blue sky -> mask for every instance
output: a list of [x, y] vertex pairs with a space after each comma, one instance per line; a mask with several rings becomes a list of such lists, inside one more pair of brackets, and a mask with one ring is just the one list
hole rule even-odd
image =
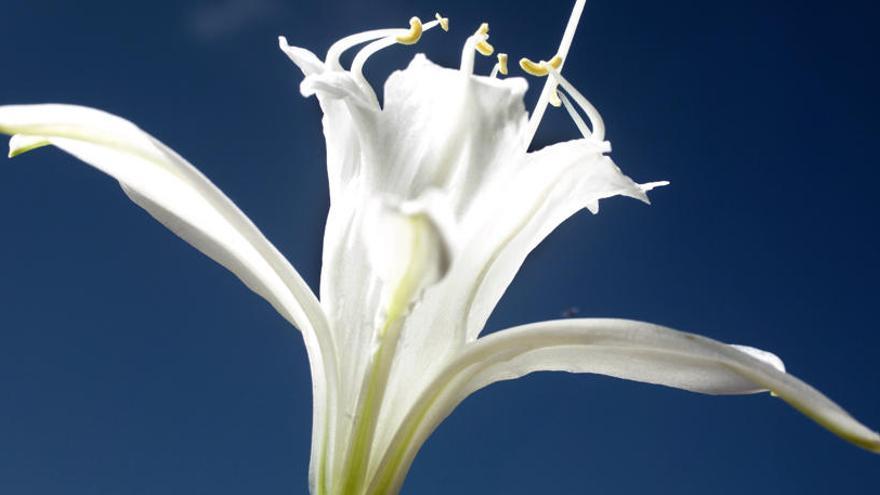
[[[869, 425], [880, 428], [880, 339], [875, 318], [879, 289], [876, 135], [878, 131], [876, 4], [867, 1], [729, 2], [590, 0], [565, 74], [596, 104], [606, 121], [616, 163], [638, 181], [669, 179], [673, 185], [654, 194], [652, 207], [621, 198], [604, 202], [600, 215], [579, 214], [567, 222], [531, 255], [490, 322], [490, 330], [559, 316], [572, 307], [581, 315], [640, 319], [774, 351], [785, 359], [790, 371], [824, 391]], [[56, 150], [40, 150], [4, 164], [0, 173], [0, 406], [0, 493], [27, 495], [305, 493], [311, 416], [310, 380], [301, 338], [256, 295], [130, 204], [112, 181]], [[291, 260], [314, 288], [318, 282], [322, 225], [327, 206], [319, 110], [297, 92], [300, 74], [277, 49], [276, 35], [319, 52], [344, 35], [442, 12], [453, 20], [449, 35], [428, 36], [415, 48], [441, 64], [455, 65], [462, 40], [483, 20], [491, 22], [493, 44], [514, 56], [546, 57], [555, 50], [570, 2], [358, 1], [83, 2], [3, 0], [1, 103], [65, 102], [95, 106], [129, 118], [183, 154], [220, 186]], [[434, 434], [416, 460], [403, 493], [799, 494], [864, 493], [877, 485], [880, 459], [844, 443], [770, 396], [709, 397], [595, 376], [544, 373], [492, 386], [467, 400]], [[414, 50], [396, 47], [372, 59], [366, 73], [375, 84], [406, 63]], [[564, 114], [550, 114], [538, 136], [538, 146], [573, 137], [577, 131]]]

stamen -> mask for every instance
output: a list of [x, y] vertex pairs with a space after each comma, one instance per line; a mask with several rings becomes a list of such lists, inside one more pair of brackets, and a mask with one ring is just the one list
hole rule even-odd
[[555, 55], [549, 62], [543, 60], [537, 63], [527, 58], [520, 59], [519, 64], [523, 71], [531, 75], [539, 77], [546, 77], [549, 73], [548, 69], [544, 67], [544, 64], [549, 64], [552, 68], [557, 69], [562, 65], [563, 60], [559, 55]]
[[581, 108], [587, 116], [590, 121], [592, 130], [591, 137], [594, 141], [600, 142], [604, 141], [605, 131], [604, 121], [596, 108], [569, 82], [549, 63], [545, 63], [544, 66], [550, 75], [575, 101]]
[[505, 53], [500, 53], [496, 56], [498, 61], [493, 68], [490, 77], [495, 78], [499, 72], [503, 75], [508, 75], [508, 55]]
[[476, 43], [475, 48], [479, 53], [485, 56], [491, 56], [494, 52], [494, 47], [486, 41], [484, 40]]
[[587, 125], [568, 98], [564, 94], [557, 92], [557, 94], [568, 113], [581, 133], [583, 137], [588, 138], [592, 135], [592, 133]]
[[498, 61], [499, 70], [502, 75], [508, 75], [509, 71], [508, 70], [508, 55], [505, 53], [499, 53], [497, 57]]
[[[552, 91], [555, 87], [554, 83], [548, 79], [543, 89], [536, 105], [529, 119], [528, 125], [523, 137], [522, 148], [524, 152], [527, 150], [535, 135], [546, 109], [546, 103]], [[570, 48], [580, 19], [586, 6], [586, 0], [575, 0], [575, 4], [572, 9], [570, 16], [562, 37], [557, 54], [562, 58], [567, 57]], [[555, 69], [561, 70], [561, 66]]]
[[[383, 49], [399, 43], [408, 44], [412, 44], [416, 42], [420, 39], [422, 33], [442, 24], [440, 20], [431, 21], [423, 25], [417, 17], [413, 17], [410, 22], [411, 24], [411, 29], [407, 31], [402, 29], [390, 30], [386, 30], [386, 35], [368, 44], [357, 53], [352, 63], [350, 71], [364, 89], [368, 90], [374, 102], [378, 102], [378, 99], [363, 74], [363, 67], [370, 56]], [[407, 36], [412, 34], [413, 30], [413, 26], [419, 26], [419, 37], [411, 43], [404, 43], [398, 39], [402, 36]]]
[[420, 40], [423, 30], [422, 22], [419, 18], [414, 16], [410, 20], [410, 28], [409, 32], [403, 35], [400, 35], [395, 38], [397, 42], [406, 45], [411, 45], [416, 43]]
[[475, 33], [475, 37], [476, 35], [482, 36], [482, 39], [476, 43], [475, 48], [479, 53], [485, 56], [491, 56], [494, 52], [494, 47], [486, 41], [489, 36], [489, 27], [488, 23], [484, 22], [480, 26]]
[[[372, 30], [354, 34], [345, 37], [332, 44], [325, 57], [325, 64], [332, 70], [343, 70], [339, 60], [342, 54], [349, 49], [360, 44], [386, 38], [391, 38], [396, 43], [396, 37], [408, 35], [412, 33], [412, 18], [410, 29], [393, 28]], [[448, 19], [442, 17], [437, 14], [438, 19], [425, 24], [421, 27], [423, 32], [439, 24], [441, 27], [445, 24], [448, 29]]]
[[473, 74], [475, 57], [474, 54], [476, 46], [480, 41], [484, 41], [486, 35], [479, 32], [479, 29], [475, 34], [467, 38], [462, 51], [460, 67], [460, 71], [471, 76]]
[[[548, 69], [544, 67], [545, 64], [554, 69], [561, 67], [563, 60], [559, 55], [555, 55], [549, 62], [543, 61], [536, 63], [527, 58], [522, 58], [519, 63], [519, 64], [523, 71], [531, 75], [539, 77], [546, 77], [549, 73]], [[553, 90], [549, 94], [549, 103], [553, 106], [559, 108], [562, 103], [554, 86]]]
[[360, 44], [378, 39], [400, 35], [409, 32], [407, 30], [396, 28], [384, 29], [372, 30], [354, 34], [345, 37], [335, 42], [329, 49], [325, 57], [325, 63], [332, 70], [342, 70], [341, 64], [339, 63], [339, 59], [344, 52], [353, 47]]
[[[400, 42], [398, 39], [401, 29], [389, 36], [373, 41], [360, 50], [356, 55], [352, 63], [350, 71], [358, 78], [363, 79], [362, 71], [366, 61], [371, 56], [382, 49], [392, 46]], [[435, 20], [427, 23], [421, 26], [421, 32], [430, 30], [441, 23]], [[412, 19], [417, 21], [419, 20], [415, 17]], [[410, 35], [410, 32], [405, 33]]]
[[442, 17], [440, 13], [436, 13], [434, 18], [438, 21], [440, 26], [443, 31], [448, 32], [449, 30], [449, 22], [448, 18], [446, 18]]

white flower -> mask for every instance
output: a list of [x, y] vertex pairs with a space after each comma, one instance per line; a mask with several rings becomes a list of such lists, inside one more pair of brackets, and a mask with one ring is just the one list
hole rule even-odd
[[[304, 334], [314, 382], [314, 418], [309, 489], [315, 494], [396, 494], [417, 451], [438, 424], [468, 395], [491, 383], [543, 370], [597, 373], [711, 394], [745, 394], [769, 390], [840, 437], [880, 453], [880, 437], [815, 390], [785, 372], [781, 360], [771, 354], [641, 322], [605, 319], [573, 319], [535, 323], [480, 336], [487, 319], [529, 252], [563, 221], [584, 207], [596, 213], [601, 199], [623, 194], [647, 202], [646, 191], [663, 183], [637, 184], [623, 174], [607, 155], [610, 149], [598, 111], [559, 74], [585, 2], [578, 0], [557, 55], [548, 62], [520, 62], [526, 72], [549, 77], [537, 107], [529, 118], [522, 100], [528, 84], [521, 78], [497, 79], [507, 72], [505, 54], [488, 77], [473, 75], [475, 53], [492, 54], [486, 24], [465, 41], [460, 69], [441, 68], [418, 54], [407, 68], [388, 77], [382, 105], [361, 71], [369, 56], [386, 46], [415, 43], [425, 30], [449, 25], [442, 17], [424, 25], [414, 17], [409, 28], [371, 31], [344, 38], [330, 48], [324, 60], [281, 39], [281, 47], [303, 72], [302, 94], [317, 97], [323, 111], [331, 205], [325, 231], [320, 299], [313, 294], [293, 267], [227, 197], [184, 159], [126, 120], [93, 109], [67, 105], [0, 106], [0, 132], [11, 134], [10, 157], [46, 145], [55, 145], [115, 178], [132, 200], [189, 243], [232, 271]], [[526, 152], [548, 101], [566, 106], [584, 137]], [[366, 42], [347, 71], [338, 62], [343, 51]]]

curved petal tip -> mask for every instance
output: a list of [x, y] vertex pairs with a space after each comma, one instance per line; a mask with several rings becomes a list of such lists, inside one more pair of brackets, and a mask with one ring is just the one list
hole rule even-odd
[[643, 192], [647, 192], [659, 187], [667, 186], [671, 183], [668, 181], [657, 181], [643, 184], [639, 184], [639, 186]]
[[47, 146], [51, 144], [47, 138], [43, 136], [26, 135], [20, 134], [15, 134], [10, 138], [9, 145], [8, 158], [12, 158], [32, 150], [42, 147]]
[[779, 371], [784, 373], [786, 370], [784, 363], [778, 356], [770, 352], [755, 348], [750, 346], [740, 345], [730, 345], [734, 348], [749, 355], [750, 356], [768, 364], [769, 364]]
[[278, 40], [280, 48], [301, 71], [306, 76], [314, 74], [318, 74], [324, 71], [324, 63], [312, 52], [303, 48], [289, 45], [286, 36], [279, 36]]

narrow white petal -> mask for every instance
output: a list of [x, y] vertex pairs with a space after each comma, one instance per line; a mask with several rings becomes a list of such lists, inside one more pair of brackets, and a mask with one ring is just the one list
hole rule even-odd
[[[604, 319], [569, 319], [532, 324], [501, 331], [478, 340], [468, 351], [482, 354], [482, 363], [493, 362], [492, 370], [486, 370], [471, 382], [476, 389], [502, 379], [515, 378], [534, 371], [560, 371], [601, 374], [631, 380], [668, 386], [696, 392], [716, 395], [747, 394], [765, 391], [768, 387], [744, 376], [732, 363], [752, 367], [757, 360], [777, 371], [784, 370], [783, 362], [774, 354], [750, 347], [722, 344], [703, 337], [667, 329], [656, 325], [626, 320]], [[507, 356], [504, 363], [497, 362], [502, 355]]]
[[305, 97], [316, 95], [333, 99], [344, 99], [348, 98], [354, 103], [365, 108], [369, 108], [374, 105], [363, 92], [357, 82], [349, 72], [326, 71], [326, 72], [311, 75], [304, 78], [300, 86], [300, 92]]
[[295, 63], [305, 76], [300, 85], [300, 91], [303, 96], [316, 96], [324, 114], [323, 125], [327, 146], [327, 166], [331, 203], [338, 203], [342, 192], [362, 168], [363, 158], [377, 155], [373, 149], [377, 104], [371, 101], [355, 79], [349, 72], [331, 69], [309, 50], [289, 45], [283, 35], [279, 40], [280, 49]]
[[9, 148], [8, 157], [13, 158], [19, 155], [38, 148], [51, 145], [47, 138], [43, 136], [37, 136], [17, 134], [11, 137], [9, 143]]
[[489, 316], [530, 252], [563, 222], [584, 207], [597, 214], [600, 200], [620, 195], [648, 202], [646, 191], [666, 183], [662, 182], [639, 185], [623, 173], [610, 158], [602, 154], [602, 145], [583, 139], [552, 145], [527, 155], [527, 161], [507, 185], [506, 199], [488, 209], [492, 216], [491, 226], [483, 228], [474, 247], [479, 250], [492, 249], [480, 255], [469, 255], [474, 259], [484, 260], [476, 285], [469, 288], [472, 293], [467, 312], [467, 339], [473, 339], [481, 332]]
[[178, 155], [127, 121], [97, 110], [69, 105], [0, 106], [0, 133], [16, 133], [9, 148], [17, 153], [38, 145], [53, 144], [119, 180], [127, 194], [177, 234], [235, 273], [252, 289], [267, 299], [298, 327], [324, 325], [317, 301], [304, 281], [241, 211], [206, 178]]
[[703, 337], [641, 322], [611, 319], [573, 319], [543, 322], [504, 330], [479, 339], [465, 348], [457, 358], [450, 361], [425, 390], [399, 429], [375, 478], [372, 493], [398, 486], [418, 448], [442, 420], [468, 395], [494, 382], [517, 378], [536, 371], [562, 371], [582, 373], [594, 373], [710, 394], [747, 394], [769, 390], [798, 410], [843, 439], [876, 453], [880, 453], [880, 435], [861, 424], [835, 403], [807, 384], [786, 373], [780, 359], [772, 354], [752, 348], [728, 345]]
[[[129, 197], [180, 237], [234, 273], [250, 288], [266, 299], [289, 321], [302, 331], [309, 353], [315, 385], [315, 402], [324, 405], [323, 416], [332, 406], [336, 372], [334, 350], [326, 319], [316, 298], [299, 274], [241, 211], [218, 189], [188, 162], [128, 121], [95, 109], [75, 105], [33, 105], [0, 106], [0, 133], [17, 135], [11, 141], [11, 151], [17, 152], [50, 143], [118, 180]], [[315, 435], [321, 433], [325, 418], [315, 414]]]
[[285, 36], [279, 36], [279, 47], [303, 73], [306, 77], [307, 76], [325, 71], [325, 64], [312, 52], [306, 49], [289, 45]]
[[770, 352], [748, 346], [740, 345], [731, 345], [731, 347], [750, 355], [755, 358], [771, 365], [779, 371], [784, 373], [786, 370], [784, 363], [778, 356]]

